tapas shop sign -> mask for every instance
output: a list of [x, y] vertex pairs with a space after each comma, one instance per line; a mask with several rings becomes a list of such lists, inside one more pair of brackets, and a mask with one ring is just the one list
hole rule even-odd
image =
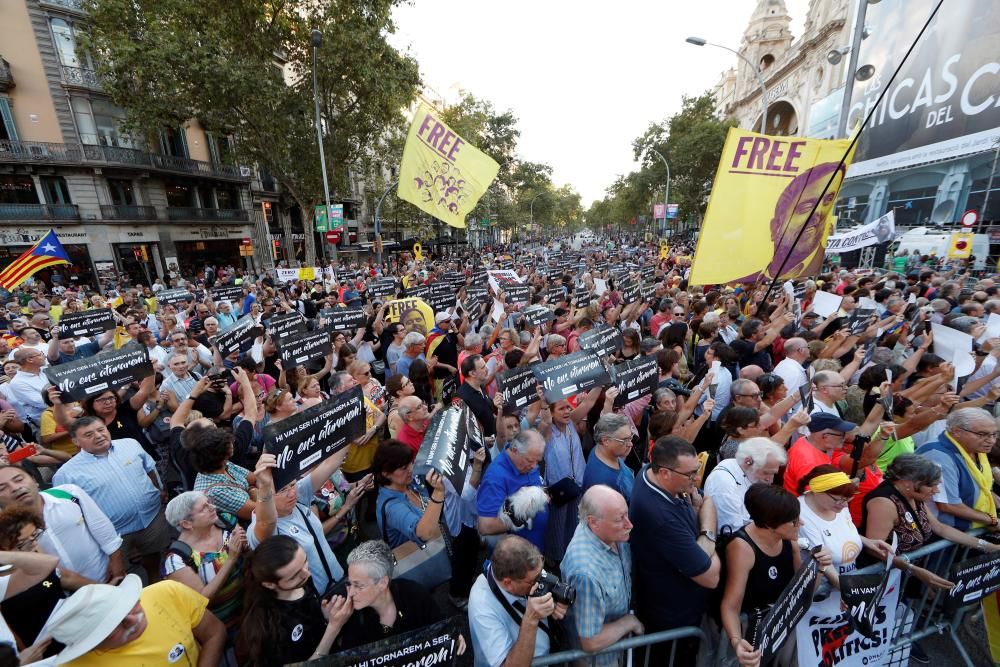
[[81, 401], [89, 397], [108, 390], [117, 390], [131, 383], [152, 375], [154, 370], [146, 348], [136, 345], [128, 345], [119, 349], [101, 353], [63, 364], [45, 367], [44, 372], [49, 381], [59, 388], [63, 402]]
[[552, 404], [582, 392], [588, 391], [596, 386], [609, 384], [610, 378], [602, 359], [592, 350], [580, 350], [580, 351], [536, 364], [532, 369], [538, 382], [542, 384], [546, 402]]
[[113, 311], [109, 308], [98, 309], [79, 312], [67, 313], [61, 316], [55, 333], [58, 339], [64, 339], [80, 337], [91, 337], [115, 329], [115, 321]]
[[295, 415], [266, 426], [263, 433], [266, 452], [276, 455], [276, 464], [272, 471], [275, 489], [279, 490], [313, 468], [326, 458], [358, 438], [365, 432], [366, 418], [363, 393], [359, 385], [351, 389]]

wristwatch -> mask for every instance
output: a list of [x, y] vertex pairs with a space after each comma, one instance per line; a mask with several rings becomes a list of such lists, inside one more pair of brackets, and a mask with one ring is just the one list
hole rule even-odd
[[988, 544], [986, 541], [980, 538], [977, 542], [977, 548], [982, 551], [986, 551]]
[[712, 542], [715, 543], [716, 541], [716, 535], [714, 531], [708, 530], [702, 530], [698, 532], [698, 536], [704, 536]]

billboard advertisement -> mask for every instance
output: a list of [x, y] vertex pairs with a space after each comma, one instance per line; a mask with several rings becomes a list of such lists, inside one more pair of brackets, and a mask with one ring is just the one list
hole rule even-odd
[[[860, 139], [855, 161], [847, 177], [857, 177], [927, 162], [954, 158], [992, 149], [994, 135], [1000, 134], [1000, 24], [1000, 3], [995, 0], [965, 0], [946, 4], [938, 13], [898, 75]], [[858, 65], [874, 65], [876, 74], [866, 82], [854, 84], [848, 128], [854, 127], [871, 109], [936, 4], [936, 0], [884, 0], [868, 7], [867, 22], [873, 33], [863, 42]]]

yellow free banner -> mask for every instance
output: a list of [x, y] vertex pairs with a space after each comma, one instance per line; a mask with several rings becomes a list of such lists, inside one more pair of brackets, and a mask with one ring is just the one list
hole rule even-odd
[[[695, 255], [690, 283], [696, 285], [792, 278], [818, 274], [822, 264], [826, 239], [832, 226], [834, 205], [853, 153], [840, 165], [851, 140], [823, 140], [768, 136], [731, 127], [728, 134], [713, 186]], [[815, 205], [816, 213], [809, 217]]]
[[428, 106], [421, 105], [415, 115], [409, 131], [400, 168], [398, 196], [453, 227], [466, 228], [465, 219], [497, 175], [500, 165], [452, 131]]

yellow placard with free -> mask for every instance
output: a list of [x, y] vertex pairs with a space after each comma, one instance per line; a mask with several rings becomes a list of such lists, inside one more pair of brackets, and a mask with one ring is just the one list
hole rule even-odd
[[851, 140], [819, 140], [790, 137], [767, 136], [731, 127], [723, 150], [700, 235], [690, 282], [695, 285], [791, 278], [818, 274], [822, 264], [826, 239], [832, 226], [834, 205], [852, 155], [845, 156]]
[[424, 300], [417, 298], [407, 298], [388, 301], [385, 306], [385, 321], [391, 323], [401, 323], [407, 333], [415, 331], [425, 335], [435, 326], [433, 309]]
[[418, 108], [410, 127], [400, 167], [398, 196], [453, 227], [466, 228], [465, 219], [497, 175], [500, 165], [450, 129], [430, 107], [422, 105]]

